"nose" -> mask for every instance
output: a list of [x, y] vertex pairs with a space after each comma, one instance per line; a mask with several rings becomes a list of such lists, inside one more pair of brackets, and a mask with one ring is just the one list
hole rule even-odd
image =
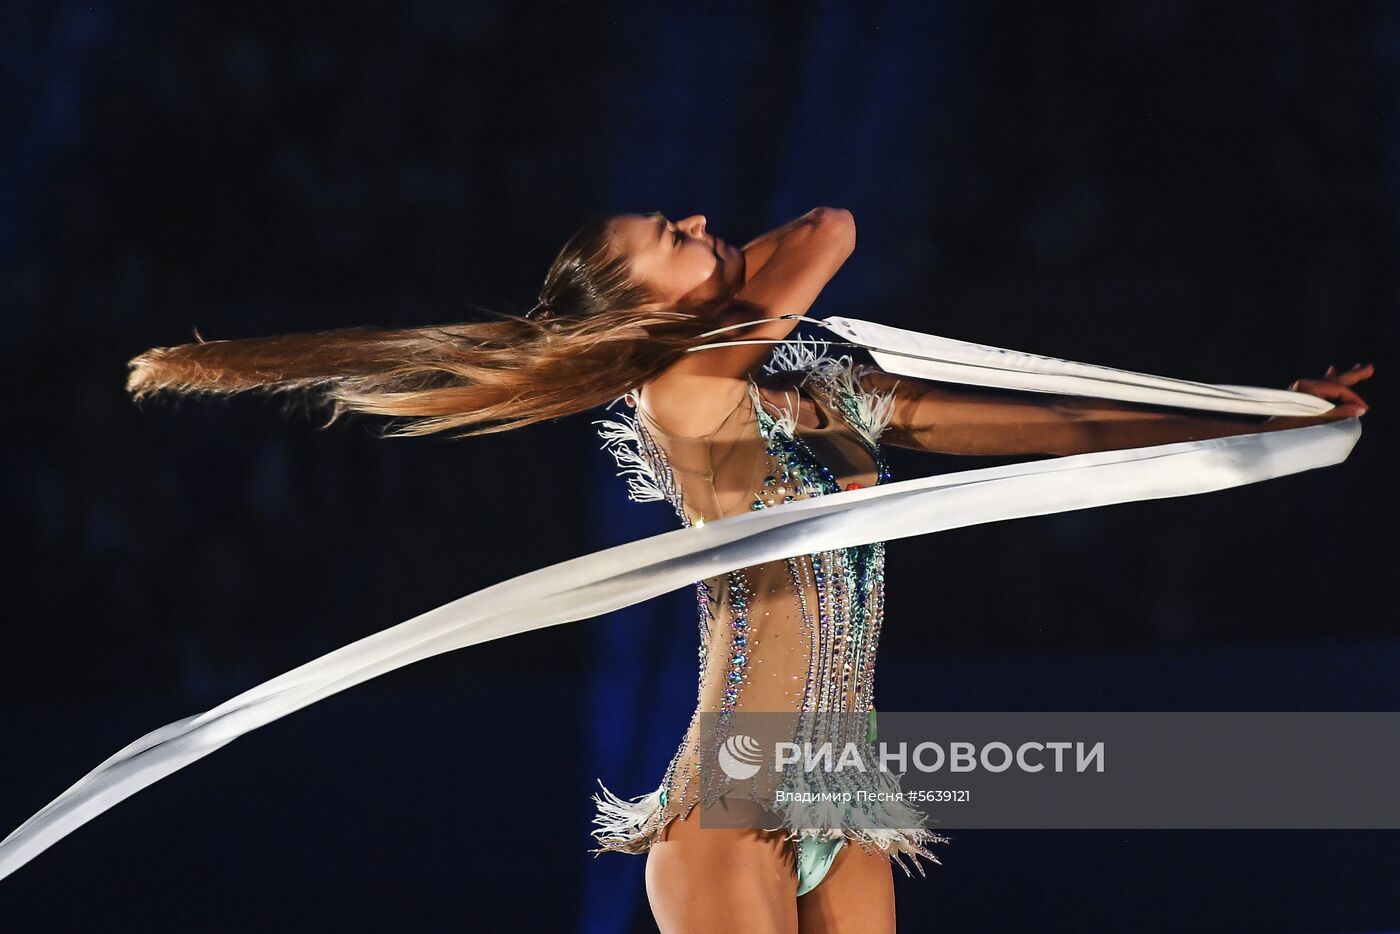
[[705, 232], [706, 219], [704, 215], [695, 214], [688, 217], [681, 221], [679, 225], [695, 235]]

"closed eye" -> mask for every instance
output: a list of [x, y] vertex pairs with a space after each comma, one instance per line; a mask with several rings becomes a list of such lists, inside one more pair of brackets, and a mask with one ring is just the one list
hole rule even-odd
[[673, 240], [676, 245], [680, 244], [682, 239], [680, 233], [677, 231], [673, 231]]

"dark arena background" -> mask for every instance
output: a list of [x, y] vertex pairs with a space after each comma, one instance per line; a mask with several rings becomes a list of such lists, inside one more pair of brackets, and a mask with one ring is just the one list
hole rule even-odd
[[[1394, 410], [1400, 163], [1400, 6], [1396, 3], [527, 3], [426, 1], [402, 4], [6, 3], [0, 16], [4, 87], [0, 141], [0, 282], [4, 313], [6, 606], [0, 644], [0, 837], [129, 741], [370, 633], [521, 572], [678, 526], [666, 503], [632, 504], [587, 415], [472, 440], [382, 440], [369, 419], [334, 424], [268, 399], [129, 401], [124, 363], [149, 346], [349, 326], [437, 324], [529, 309], [555, 251], [589, 213], [705, 213], [710, 229], [736, 244], [822, 203], [852, 210], [858, 248], [810, 313], [852, 315], [963, 339], [1184, 378], [1277, 387], [1357, 362], [1375, 362], [1364, 435], [1346, 465], [1233, 491], [1001, 523], [891, 543], [876, 703], [883, 710], [1395, 710], [1400, 704]], [[627, 797], [654, 789], [695, 705], [696, 601], [689, 587], [616, 614], [442, 655], [334, 696], [263, 728], [113, 808], [0, 883], [0, 928], [9, 931], [648, 931], [643, 857], [587, 853], [596, 778]], [[1372, 931], [1400, 929], [1400, 831], [963, 831], [922, 881], [895, 873], [901, 931]], [[890, 449], [895, 479], [999, 462]]]

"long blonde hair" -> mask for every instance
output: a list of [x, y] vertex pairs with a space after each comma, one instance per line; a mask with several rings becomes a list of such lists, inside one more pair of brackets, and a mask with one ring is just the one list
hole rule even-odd
[[383, 433], [400, 436], [450, 431], [458, 437], [500, 432], [589, 410], [609, 402], [660, 373], [689, 347], [705, 342], [698, 335], [713, 327], [712, 308], [663, 306], [629, 278], [625, 257], [614, 255], [609, 245], [610, 216], [591, 218], [566, 242], [547, 273], [539, 304], [525, 315], [491, 312], [497, 320], [402, 329], [360, 327], [253, 339], [204, 341], [148, 350], [131, 360], [127, 388], [137, 400], [156, 393], [218, 394], [303, 391], [330, 408], [329, 424], [346, 412], [401, 418]]

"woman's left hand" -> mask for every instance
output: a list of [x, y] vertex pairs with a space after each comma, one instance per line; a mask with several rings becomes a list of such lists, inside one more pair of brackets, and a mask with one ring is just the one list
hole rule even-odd
[[1357, 364], [1344, 373], [1339, 373], [1334, 366], [1329, 366], [1322, 379], [1300, 378], [1287, 387], [1291, 390], [1316, 396], [1334, 402], [1334, 408], [1322, 415], [1306, 417], [1278, 416], [1267, 419], [1264, 424], [1271, 429], [1298, 427], [1360, 416], [1366, 413], [1368, 407], [1362, 397], [1350, 388], [1374, 375], [1373, 364]]
[[1365, 413], [1367, 409], [1365, 402], [1351, 387], [1373, 375], [1374, 369], [1373, 364], [1356, 364], [1349, 371], [1339, 374], [1334, 366], [1330, 366], [1321, 380], [1299, 379], [1288, 387], [1294, 391], [1306, 393], [1334, 402], [1338, 408], [1345, 408], [1350, 410], [1345, 417], [1359, 416]]

